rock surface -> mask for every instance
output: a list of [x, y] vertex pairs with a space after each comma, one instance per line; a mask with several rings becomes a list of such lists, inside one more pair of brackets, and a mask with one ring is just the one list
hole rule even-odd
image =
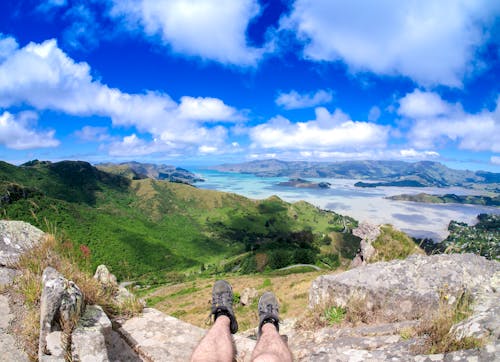
[[257, 297], [259, 293], [258, 292], [255, 288], [245, 288], [242, 292], [240, 298], [240, 304], [244, 306], [247, 305], [251, 304]]
[[[140, 316], [131, 319], [123, 323], [118, 331], [139, 354], [145, 360], [158, 362], [177, 361], [184, 361], [188, 360], [192, 352], [206, 332], [204, 329], [189, 324], [151, 308], [146, 308]], [[255, 342], [251, 339], [236, 335], [234, 337], [237, 353], [237, 361], [249, 361]]]
[[350, 267], [353, 268], [366, 264], [376, 253], [376, 251], [372, 244], [377, 238], [380, 234], [380, 227], [376, 225], [371, 224], [367, 222], [361, 222], [357, 228], [353, 229], [352, 234], [360, 238], [361, 238], [360, 247], [358, 253], [351, 263]]
[[100, 306], [92, 305], [88, 305], [72, 334], [72, 357], [74, 361], [89, 362], [105, 362], [109, 361], [108, 353], [106, 343], [106, 338], [109, 338], [112, 328], [111, 322]]
[[96, 271], [94, 275], [94, 279], [95, 279], [101, 283], [104, 287], [117, 288], [118, 286], [117, 280], [115, 275], [110, 272], [106, 266], [101, 264], [96, 269]]
[[378, 314], [384, 320], [390, 321], [416, 319], [425, 315], [430, 309], [437, 308], [440, 298], [445, 296], [451, 305], [465, 289], [474, 294], [484, 284], [489, 282], [493, 275], [500, 270], [500, 263], [471, 254], [450, 254], [429, 256], [413, 255], [404, 260], [398, 260], [371, 264], [339, 274], [319, 276], [312, 284], [310, 291], [309, 302], [311, 307], [327, 303], [331, 303], [344, 307], [354, 300], [365, 301], [367, 310]]
[[9, 361], [28, 362], [29, 359], [26, 353], [19, 348], [17, 346], [15, 337], [8, 333], [8, 329], [12, 320], [14, 317], [11, 311], [9, 304], [9, 300], [7, 296], [0, 294], [0, 360], [5, 361]]
[[[51, 267], [47, 267], [44, 271], [42, 277], [42, 292], [40, 300], [40, 326], [39, 349], [38, 355], [40, 360], [46, 359], [50, 354], [47, 348], [47, 337], [57, 326], [59, 329], [67, 327], [71, 329], [73, 324], [78, 320], [82, 312], [83, 306], [83, 295], [79, 288], [73, 282], [66, 279], [57, 271]], [[61, 333], [61, 348], [66, 351], [68, 347], [68, 337], [66, 333]]]
[[0, 220], [0, 266], [14, 267], [20, 256], [25, 250], [27, 250], [40, 241], [44, 235], [42, 231], [28, 223], [20, 221], [12, 221]]

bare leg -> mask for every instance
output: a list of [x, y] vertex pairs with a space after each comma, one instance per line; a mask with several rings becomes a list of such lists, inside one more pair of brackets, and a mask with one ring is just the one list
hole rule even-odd
[[191, 357], [192, 362], [198, 361], [215, 362], [232, 362], [235, 353], [232, 338], [230, 331], [230, 320], [226, 315], [221, 315], [216, 320], [213, 325], [195, 349]]
[[267, 323], [262, 326], [262, 333], [252, 354], [252, 361], [259, 362], [292, 362], [292, 355], [286, 343], [284, 342], [276, 328], [272, 323]]

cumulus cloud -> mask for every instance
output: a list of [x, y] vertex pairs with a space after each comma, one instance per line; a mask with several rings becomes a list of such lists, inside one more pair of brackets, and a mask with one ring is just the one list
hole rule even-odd
[[84, 116], [98, 115], [112, 118], [113, 126], [133, 126], [140, 132], [150, 133], [155, 138], [167, 144], [183, 145], [202, 144], [207, 138], [216, 143], [223, 142], [227, 132], [224, 127], [204, 125], [208, 122], [240, 122], [246, 118], [234, 108], [215, 98], [189, 97], [182, 97], [179, 103], [171, 99], [166, 93], [148, 92], [141, 94], [131, 94], [122, 92], [118, 89], [109, 87], [92, 78], [88, 64], [83, 62], [79, 63], [68, 57], [57, 45], [56, 40], [49, 40], [40, 44], [31, 43], [22, 48], [12, 49], [12, 46], [3, 46], [9, 53], [0, 64], [0, 107], [8, 107], [16, 105], [29, 105], [39, 109], [49, 109], [61, 111], [71, 115]]
[[499, 2], [485, 0], [473, 1], [460, 0], [426, 1], [382, 1], [367, 2], [362, 0], [344, 1], [316, 0], [296, 0], [290, 15], [282, 20], [280, 29], [293, 31], [304, 44], [303, 57], [316, 61], [344, 61], [353, 72], [368, 71], [384, 75], [399, 75], [406, 76], [423, 85], [436, 85], [461, 86], [464, 76], [481, 66], [474, 59], [478, 49], [489, 40], [489, 31], [500, 12]]
[[434, 151], [416, 151], [415, 149], [411, 148], [409, 149], [403, 149], [399, 151], [400, 155], [404, 158], [416, 158], [420, 159], [425, 158], [433, 158], [438, 157], [440, 156], [438, 152]]
[[500, 165], [500, 156], [491, 156], [490, 161], [491, 163], [496, 165]]
[[170, 47], [173, 51], [184, 55], [195, 56], [225, 64], [247, 66], [254, 66], [263, 54], [263, 50], [248, 46], [246, 38], [246, 30], [251, 19], [258, 15], [260, 11], [258, 0], [214, 0], [113, 0], [111, 15], [116, 19], [122, 19], [127, 28], [143, 31], [149, 39], [155, 39], [159, 36], [163, 44]]
[[44, 131], [37, 130], [34, 128], [38, 116], [33, 112], [26, 111], [16, 115], [6, 112], [0, 115], [0, 144], [8, 148], [19, 150], [38, 148], [55, 147], [59, 145], [59, 141], [54, 138], [55, 132], [54, 130]]
[[276, 104], [288, 110], [293, 109], [307, 108], [331, 102], [333, 98], [332, 90], [319, 90], [314, 93], [310, 93], [300, 94], [297, 91], [293, 90], [288, 93], [280, 93], [275, 101]]
[[415, 147], [420, 149], [438, 146], [443, 146], [450, 142], [456, 143], [459, 148], [466, 150], [500, 152], [500, 143], [497, 136], [500, 132], [500, 96], [497, 101], [496, 108], [492, 111], [486, 110], [473, 114], [465, 112], [460, 104], [451, 104], [442, 99], [438, 94], [430, 92], [423, 92], [418, 89], [400, 99], [398, 113], [412, 122], [407, 138]]
[[337, 110], [332, 114], [326, 109], [319, 106], [316, 110], [316, 119], [311, 121], [294, 123], [283, 117], [279, 116], [272, 119], [267, 123], [255, 126], [250, 131], [250, 136], [254, 147], [282, 149], [308, 150], [355, 149], [378, 148], [385, 146], [389, 131], [387, 127], [382, 126], [367, 122], [352, 121], [341, 111]]

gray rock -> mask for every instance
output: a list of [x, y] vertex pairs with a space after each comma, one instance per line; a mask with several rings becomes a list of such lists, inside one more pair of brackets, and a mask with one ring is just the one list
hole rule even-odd
[[40, 312], [40, 326], [39, 349], [38, 353], [40, 361], [51, 354], [47, 349], [47, 335], [57, 328], [64, 331], [61, 336], [62, 338], [61, 345], [63, 350], [68, 350], [67, 329], [71, 330], [78, 320], [83, 308], [83, 296], [79, 288], [73, 282], [66, 279], [58, 272], [51, 267], [47, 267], [44, 271], [42, 277], [42, 290]]
[[17, 274], [17, 271], [14, 269], [4, 267], [0, 267], [0, 287], [4, 287], [9, 285], [13, 283], [14, 278]]
[[473, 312], [471, 317], [459, 323], [453, 327], [451, 332], [459, 339], [464, 337], [487, 338], [493, 337], [494, 340], [500, 340], [500, 272], [498, 272], [491, 278], [490, 283], [485, 284], [477, 295], [476, 299], [473, 305]]
[[242, 292], [240, 296], [240, 304], [245, 306], [251, 304], [256, 297], [257, 299], [258, 293], [258, 291], [254, 288], [245, 288]]
[[12, 221], [0, 220], [0, 266], [14, 267], [22, 253], [41, 241], [44, 235], [42, 231], [28, 223], [20, 221]]
[[431, 255], [429, 256], [413, 255], [404, 260], [400, 260], [370, 264], [363, 267], [350, 270], [341, 274], [320, 276], [312, 283], [309, 299], [310, 307], [330, 303], [344, 307], [354, 299], [358, 299], [365, 302], [367, 311], [376, 312], [381, 319], [390, 321], [416, 319], [426, 314], [430, 309], [437, 308], [441, 295], [446, 295], [450, 304], [454, 303], [457, 296], [467, 290], [473, 293], [477, 292], [483, 284], [488, 283], [495, 272], [500, 271], [500, 263], [472, 254]]
[[108, 351], [106, 343], [106, 339], [110, 338], [112, 327], [111, 322], [100, 306], [94, 305], [88, 305], [85, 310], [72, 334], [72, 357], [73, 361], [90, 362], [109, 362]]
[[118, 286], [117, 280], [114, 274], [111, 273], [105, 265], [99, 265], [96, 269], [96, 271], [94, 275], [94, 278], [98, 281], [105, 287], [117, 288]]
[[9, 300], [7, 296], [0, 294], [0, 349], [1, 353], [0, 356], [0, 360], [5, 361], [11, 361], [28, 362], [29, 360], [27, 354], [19, 348], [17, 346], [15, 337], [8, 333], [8, 329], [13, 318], [14, 317], [11, 311], [9, 304]]
[[380, 227], [376, 225], [371, 224], [367, 222], [363, 221], [359, 225], [356, 229], [353, 229], [352, 234], [362, 239], [360, 243], [359, 251], [351, 263], [350, 268], [355, 268], [365, 264], [371, 260], [376, 253], [376, 249], [371, 245], [377, 238], [380, 234]]

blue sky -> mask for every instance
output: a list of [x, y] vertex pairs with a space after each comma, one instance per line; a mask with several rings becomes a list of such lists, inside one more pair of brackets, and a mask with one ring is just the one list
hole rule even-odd
[[0, 159], [17, 164], [36, 158], [46, 160], [80, 159], [92, 162], [137, 160], [189, 166], [270, 158], [318, 161], [381, 159], [416, 160], [429, 159], [442, 162], [452, 167], [500, 171], [500, 2], [487, 0], [392, 0], [376, 1], [298, 0], [294, 1], [224, 0], [51, 0], [43, 1], [3, 0], [0, 4]]

